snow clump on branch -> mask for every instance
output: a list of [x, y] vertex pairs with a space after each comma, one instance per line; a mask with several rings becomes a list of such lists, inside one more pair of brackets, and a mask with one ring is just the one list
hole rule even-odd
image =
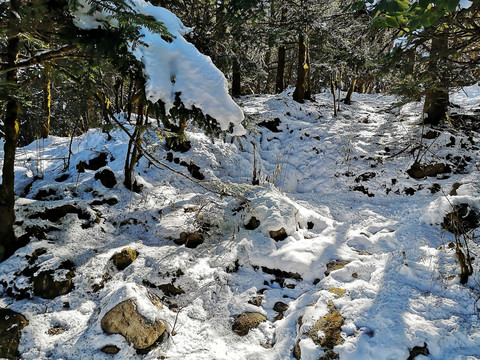
[[[180, 19], [165, 8], [155, 6], [143, 0], [132, 0], [130, 3], [135, 11], [140, 14], [152, 16], [158, 21], [164, 24], [168, 31], [175, 38], [169, 39], [164, 39], [161, 34], [154, 33], [145, 27], [141, 26], [142, 41], [145, 45], [139, 44], [133, 49], [131, 45], [130, 50], [136, 58], [144, 64], [144, 72], [146, 79], [145, 89], [147, 98], [154, 103], [160, 100], [164, 103], [167, 113], [173, 107], [176, 94], [180, 92], [180, 99], [187, 108], [197, 107], [206, 115], [210, 116], [218, 122], [222, 131], [228, 130], [232, 122], [233, 130], [232, 135], [242, 135], [246, 132], [241, 123], [244, 118], [244, 114], [228, 93], [228, 87], [226, 79], [222, 72], [213, 64], [210, 58], [200, 53], [194, 46], [182, 37], [192, 30], [184, 26]], [[92, 29], [102, 25], [101, 21], [109, 20], [109, 14], [96, 12], [92, 15], [88, 14], [89, 6], [77, 9], [75, 22], [78, 27], [84, 29]]]

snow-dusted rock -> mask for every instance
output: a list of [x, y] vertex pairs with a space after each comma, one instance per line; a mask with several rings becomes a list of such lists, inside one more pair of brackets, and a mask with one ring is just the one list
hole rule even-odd
[[20, 339], [21, 331], [29, 323], [25, 317], [21, 314], [13, 311], [9, 309], [0, 309], [0, 358], [5, 358], [10, 359], [17, 358], [19, 355], [18, 348]]
[[108, 334], [121, 334], [128, 341], [133, 344], [135, 349], [146, 349], [153, 345], [163, 335], [165, 331], [170, 332], [168, 324], [158, 316], [163, 307], [158, 297], [144, 288], [134, 284], [128, 284], [111, 294], [110, 299], [110, 303], [114, 302], [118, 299], [128, 298], [113, 306], [101, 319], [101, 327], [104, 332]]

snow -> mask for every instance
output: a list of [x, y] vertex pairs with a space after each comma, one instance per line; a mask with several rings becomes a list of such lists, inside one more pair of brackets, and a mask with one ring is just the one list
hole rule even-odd
[[[59, 230], [48, 232], [47, 239], [35, 239], [0, 265], [0, 305], [22, 313], [31, 322], [22, 332], [20, 348], [23, 359], [108, 359], [112, 357], [99, 351], [104, 345], [116, 345], [121, 349], [116, 358], [123, 359], [234, 359], [293, 360], [292, 350], [298, 340], [303, 359], [317, 359], [324, 353], [305, 333], [328, 312], [327, 305], [331, 300], [345, 320], [342, 330], [343, 344], [334, 347], [341, 360], [408, 359], [410, 349], [427, 343], [430, 354], [415, 359], [480, 360], [480, 327], [478, 307], [479, 260], [474, 261], [474, 274], [466, 285], [460, 285], [455, 250], [445, 246], [455, 238], [439, 225], [454, 204], [467, 203], [480, 209], [478, 131], [465, 135], [456, 128], [445, 128], [423, 157], [426, 162], [447, 161], [455, 171], [445, 176], [415, 180], [405, 174], [416, 156], [406, 146], [420, 142], [422, 103], [410, 103], [401, 108], [389, 109], [396, 99], [390, 96], [354, 94], [353, 106], [343, 106], [338, 118], [333, 117], [330, 93], [318, 94], [316, 102], [297, 104], [291, 100], [291, 89], [280, 95], [249, 96], [241, 99], [241, 105], [253, 124], [280, 118], [279, 133], [253, 125], [245, 137], [213, 142], [202, 133], [187, 133], [193, 149], [184, 154], [174, 153], [174, 158], [198, 165], [208, 181], [224, 180], [240, 185], [252, 182], [254, 145], [260, 186], [249, 188], [242, 198], [219, 198], [174, 173], [153, 168], [144, 157], [135, 170], [145, 187], [141, 194], [128, 192], [123, 185], [123, 169], [128, 137], [119, 131], [112, 131], [113, 141], [96, 129], [74, 139], [68, 180], [55, 182], [62, 172], [70, 138], [51, 137], [18, 150], [16, 168], [16, 192], [21, 193], [34, 174], [44, 177], [34, 182], [27, 197], [17, 199], [17, 219], [25, 226], [55, 226]], [[121, 335], [105, 335], [99, 325], [104, 313], [128, 297], [137, 297], [140, 312], [150, 318], [163, 318], [176, 333], [148, 355], [138, 355]], [[19, 289], [29, 289], [29, 277], [20, 273], [29, 265], [26, 256], [43, 247], [47, 251], [37, 259], [38, 271], [57, 268], [67, 258], [75, 263], [74, 291], [49, 301], [35, 296], [30, 299], [14, 300], [4, 293], [11, 282]], [[29, 216], [65, 203], [76, 204], [101, 220], [86, 229], [74, 213], [53, 224]], [[76, 172], [76, 163], [93, 158], [101, 151], [108, 153], [109, 166], [119, 182], [110, 190], [94, 179], [95, 171]], [[242, 338], [230, 329], [235, 316], [247, 312], [261, 312], [268, 320]], [[463, 113], [474, 114], [479, 104], [479, 87], [474, 86], [451, 96]], [[205, 224], [205, 243], [194, 250], [174, 244], [181, 232], [197, 230]], [[126, 246], [138, 251], [138, 258], [122, 272], [115, 269], [109, 259]], [[52, 202], [32, 199], [40, 189], [53, 189], [63, 198]], [[161, 298], [165, 309], [160, 310], [145, 301], [147, 288]], [[168, 298], [157, 286], [170, 283], [186, 292]], [[326, 264], [333, 260], [346, 260], [348, 265], [325, 276]], [[160, 144], [153, 144], [148, 148], [165, 163], [168, 150]], [[274, 304], [279, 301], [289, 304], [282, 320], [275, 320]], [[463, 170], [447, 159], [448, 153], [469, 158]], [[278, 279], [270, 270], [298, 273], [299, 278]], [[269, 233], [284, 228], [288, 236], [282, 242], [271, 239]], [[118, 198], [117, 205], [91, 205], [93, 200]], [[261, 225], [253, 231], [243, 227], [254, 215]], [[102, 289], [92, 291], [106, 273], [111, 276]], [[247, 301], [260, 294], [264, 299], [259, 308]], [[476, 255], [480, 251], [478, 240], [470, 242], [470, 251]], [[347, 292], [340, 298], [328, 291], [340, 287]], [[66, 331], [52, 336], [47, 331], [58, 325]], [[186, 167], [171, 161], [172, 168], [186, 173]], [[455, 196], [449, 194], [455, 182], [461, 184]], [[441, 190], [432, 192], [436, 183]], [[429, 146], [433, 140], [422, 140]]]
[[[244, 119], [243, 112], [228, 94], [228, 85], [223, 73], [219, 71], [212, 62], [210, 58], [202, 54], [191, 44], [182, 37], [191, 30], [184, 26], [180, 20], [171, 12], [163, 8], [154, 6], [143, 0], [135, 0], [130, 2], [134, 10], [141, 14], [152, 16], [164, 25], [173, 37], [170, 42], [162, 38], [161, 34], [153, 33], [145, 27], [141, 27], [142, 40], [144, 44], [130, 45], [130, 50], [137, 59], [143, 63], [146, 82], [145, 88], [147, 98], [154, 103], [160, 101], [164, 102], [167, 113], [172, 108], [178, 92], [185, 107], [190, 109], [194, 107], [201, 109], [204, 114], [209, 115], [217, 121], [221, 129], [226, 132], [233, 123], [232, 135], [245, 135], [245, 130], [241, 124]], [[96, 13], [88, 16], [89, 7], [84, 0], [84, 7], [77, 10], [75, 20], [77, 26], [84, 29], [92, 29], [102, 25], [102, 21], [113, 21], [108, 13]]]

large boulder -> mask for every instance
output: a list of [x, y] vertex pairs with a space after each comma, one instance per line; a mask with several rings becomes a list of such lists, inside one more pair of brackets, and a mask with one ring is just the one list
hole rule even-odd
[[28, 323], [27, 319], [22, 315], [9, 309], [2, 309], [0, 311], [0, 358], [13, 359], [17, 359], [19, 356], [18, 348], [22, 329], [29, 324]]
[[[112, 294], [111, 299], [129, 298], [115, 305], [105, 314], [101, 320], [101, 327], [104, 332], [108, 334], [120, 334], [138, 350], [142, 350], [149, 349], [164, 339], [164, 335], [169, 333], [169, 328], [166, 322], [158, 317], [160, 311], [163, 307], [158, 297], [144, 288], [137, 285], [130, 285]], [[130, 297], [132, 294], [137, 296]]]

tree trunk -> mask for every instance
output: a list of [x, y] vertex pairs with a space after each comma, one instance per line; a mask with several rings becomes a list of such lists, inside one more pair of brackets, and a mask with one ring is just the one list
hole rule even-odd
[[[0, 262], [13, 254], [17, 248], [17, 244], [13, 226], [15, 221], [15, 212], [14, 207], [15, 203], [14, 184], [15, 177], [14, 172], [15, 155], [18, 137], [19, 125], [19, 104], [15, 97], [9, 94], [5, 113], [4, 124], [5, 141], [4, 146], [4, 158], [2, 178], [2, 183], [0, 186]], [[7, 45], [6, 59], [8, 64], [13, 66], [17, 61], [20, 48], [20, 40], [17, 34], [16, 36], [9, 38]], [[17, 70], [12, 70], [6, 73], [6, 80], [13, 85], [17, 84]], [[14, 6], [14, 2], [12, 2], [12, 7]]]
[[240, 63], [237, 57], [235, 56], [233, 60], [232, 73], [232, 96], [235, 97], [239, 97], [241, 94], [241, 74]]
[[349, 105], [351, 105], [351, 98], [355, 88], [357, 79], [355, 78], [357, 77], [352, 77], [351, 83], [346, 95], [344, 102], [344, 104]]
[[303, 33], [300, 33], [298, 40], [298, 56], [297, 75], [296, 86], [295, 90], [293, 94], [293, 100], [302, 103], [304, 102], [305, 94], [306, 77], [305, 60], [306, 49], [305, 44], [305, 39]]
[[305, 98], [303, 99], [312, 100], [312, 87], [310, 61], [309, 50], [309, 46], [306, 46], [305, 49], [306, 53], [306, 57], [305, 66], [306, 70], [305, 74], [306, 78], [306, 87], [304, 97]]
[[427, 90], [425, 95], [424, 112], [424, 123], [426, 124], [438, 126], [442, 120], [446, 118], [449, 103], [448, 82], [445, 74], [441, 72], [443, 67], [444, 59], [448, 51], [448, 37], [444, 35], [442, 36], [433, 36], [432, 41], [430, 55], [429, 70], [432, 74], [436, 74], [439, 80], [437, 85]]
[[43, 76], [44, 74], [44, 97], [43, 101], [44, 119], [41, 129], [40, 137], [44, 139], [48, 138], [50, 130], [51, 110], [51, 65], [47, 63], [44, 66]]
[[284, 77], [285, 68], [286, 56], [286, 48], [283, 44], [279, 46], [278, 53], [278, 59], [276, 77], [276, 85], [275, 90], [277, 94], [283, 92], [285, 84]]
[[144, 124], [145, 100], [144, 95], [138, 100], [137, 115], [136, 126], [128, 145], [124, 169], [124, 176], [125, 178], [124, 183], [125, 187], [131, 191], [139, 192], [141, 190], [138, 186], [135, 181], [135, 166], [139, 158], [139, 145], [141, 141], [143, 129], [142, 128]]

